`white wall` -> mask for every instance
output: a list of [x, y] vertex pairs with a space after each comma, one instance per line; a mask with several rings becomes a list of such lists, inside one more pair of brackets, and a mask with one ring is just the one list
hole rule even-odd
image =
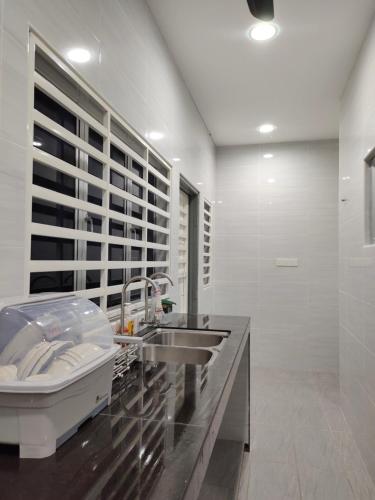
[[[0, 296], [20, 294], [24, 291], [25, 220], [25, 183], [27, 134], [27, 50], [29, 25], [39, 32], [44, 39], [64, 56], [72, 46], [87, 47], [93, 53], [93, 61], [85, 65], [75, 65], [81, 75], [142, 135], [155, 130], [166, 134], [164, 139], [154, 143], [155, 148], [168, 160], [178, 156], [183, 160], [174, 166], [172, 216], [172, 273], [177, 283], [178, 183], [180, 170], [191, 183], [203, 182], [202, 195], [212, 200], [214, 179], [214, 149], [206, 128], [170, 56], [148, 8], [143, 0], [0, 0], [0, 240]], [[210, 306], [211, 289], [199, 287], [200, 302], [205, 310]], [[170, 293], [175, 299], [178, 295], [176, 289]]]
[[340, 299], [340, 382], [343, 408], [372, 477], [375, 481], [375, 304], [375, 246], [365, 246], [364, 180], [365, 168], [364, 159], [369, 149], [375, 147], [375, 75], [374, 70], [375, 48], [375, 23], [369, 32], [343, 97], [340, 133], [340, 198], [348, 200], [340, 203], [340, 270], [339, 277]]
[[[226, 147], [217, 149], [217, 181], [216, 200], [224, 203], [216, 205], [215, 250], [215, 277], [214, 310], [219, 313], [251, 315], [255, 365], [263, 367], [334, 372], [338, 370], [337, 224], [338, 141], [328, 141], [241, 147]], [[294, 268], [275, 267], [276, 257], [298, 258], [299, 266]], [[274, 153], [273, 159], [263, 159], [263, 153]]]

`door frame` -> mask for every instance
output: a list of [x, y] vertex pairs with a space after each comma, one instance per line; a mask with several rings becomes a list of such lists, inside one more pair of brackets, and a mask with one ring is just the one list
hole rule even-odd
[[199, 267], [199, 217], [200, 195], [199, 191], [182, 175], [180, 175], [180, 190], [184, 191], [189, 197], [189, 225], [188, 229], [189, 233], [188, 262], [188, 314], [197, 314], [198, 310], [198, 299]]

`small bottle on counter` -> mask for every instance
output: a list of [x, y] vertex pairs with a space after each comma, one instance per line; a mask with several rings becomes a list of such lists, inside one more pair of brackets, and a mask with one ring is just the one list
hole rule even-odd
[[137, 315], [137, 310], [135, 309], [134, 311], [134, 308], [132, 312], [133, 330], [133, 335], [137, 335], [137, 334], [139, 330], [139, 318]]
[[134, 329], [134, 323], [132, 319], [131, 307], [131, 303], [125, 303], [124, 310], [124, 324], [123, 331], [121, 331], [121, 323], [122, 322], [118, 321], [116, 327], [116, 331], [121, 335], [133, 335]]

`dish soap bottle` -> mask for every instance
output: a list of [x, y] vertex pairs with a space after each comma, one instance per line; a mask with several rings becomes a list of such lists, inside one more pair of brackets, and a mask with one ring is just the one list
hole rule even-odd
[[121, 335], [133, 335], [133, 324], [131, 314], [131, 304], [129, 303], [125, 303], [124, 310], [124, 324], [123, 331], [121, 331], [121, 323], [122, 322], [118, 321], [117, 326], [117, 332]]

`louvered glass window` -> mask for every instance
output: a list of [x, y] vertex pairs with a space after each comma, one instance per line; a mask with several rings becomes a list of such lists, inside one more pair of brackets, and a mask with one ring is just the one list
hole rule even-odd
[[207, 286], [211, 285], [212, 259], [212, 204], [206, 200], [204, 201], [203, 222], [203, 281], [203, 285]]
[[[170, 239], [170, 168], [126, 123], [116, 112], [112, 109], [54, 53], [33, 35], [32, 44], [35, 65], [33, 77], [34, 101], [32, 117], [33, 143], [30, 147], [32, 159], [30, 180], [31, 188], [29, 231], [30, 252], [29, 256], [29, 293], [54, 292], [76, 292], [91, 299], [105, 310], [119, 305], [122, 285], [128, 279], [137, 275], [149, 276], [155, 270], [169, 271]], [[136, 283], [130, 286], [127, 301], [137, 302], [143, 299], [144, 283]], [[163, 291], [168, 292], [162, 279]]]

